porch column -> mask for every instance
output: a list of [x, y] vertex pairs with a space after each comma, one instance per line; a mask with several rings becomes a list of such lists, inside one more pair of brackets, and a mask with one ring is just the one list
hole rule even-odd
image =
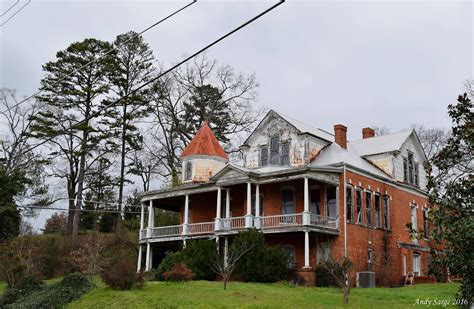
[[222, 188], [218, 187], [217, 194], [216, 215], [215, 222], [215, 231], [220, 230], [221, 209], [221, 189]]
[[256, 184], [255, 203], [255, 218], [254, 223], [255, 221], [255, 227], [258, 229], [262, 228], [261, 227], [260, 208], [260, 193], [259, 184]]
[[[142, 260], [142, 247], [140, 244], [139, 247], [138, 257], [137, 266], [137, 272], [138, 274], [141, 270]], [[143, 205], [142, 208], [143, 210]]]
[[251, 182], [248, 182], [247, 185], [247, 209], [245, 219], [245, 226], [246, 228], [250, 228], [252, 227], [252, 223], [251, 204]]
[[145, 271], [149, 271], [150, 269], [150, 249], [151, 251], [150, 243], [147, 243], [146, 255], [145, 260], [146, 258], [145, 265]]
[[153, 200], [150, 200], [149, 206], [148, 219], [148, 237], [149, 239], [152, 235], [152, 229], [154, 226], [154, 213], [153, 204]]
[[186, 193], [185, 198], [184, 212], [183, 223], [183, 228], [182, 233], [183, 235], [187, 235], [188, 233], [188, 227], [189, 221], [188, 223], [189, 217], [189, 195], [187, 194]]
[[305, 233], [304, 254], [304, 267], [302, 268], [312, 268], [310, 267], [309, 256], [309, 232], [306, 231]]
[[309, 182], [308, 177], [305, 177], [304, 180], [304, 210], [302, 215], [303, 221], [303, 225], [310, 225], [310, 220], [309, 201]]
[[140, 222], [139, 239], [145, 238], [142, 233], [142, 232], [144, 228], [144, 219], [145, 213], [144, 211], [145, 207], [143, 203], [141, 205], [141, 213]]
[[224, 240], [224, 266], [226, 269], [228, 262], [228, 237], [225, 237]]
[[230, 217], [230, 189], [227, 189], [226, 191], [226, 195], [225, 214], [225, 218], [223, 228], [224, 229], [229, 230], [231, 226]]

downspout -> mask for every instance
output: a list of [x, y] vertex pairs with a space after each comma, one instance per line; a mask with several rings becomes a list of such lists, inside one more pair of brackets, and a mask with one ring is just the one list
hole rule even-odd
[[343, 163], [343, 186], [344, 184], [343, 193], [344, 191], [343, 198], [343, 205], [344, 209], [343, 211], [344, 235], [344, 257], [347, 258], [347, 222], [346, 218], [347, 206], [347, 196], [346, 177], [346, 165], [347, 164]]

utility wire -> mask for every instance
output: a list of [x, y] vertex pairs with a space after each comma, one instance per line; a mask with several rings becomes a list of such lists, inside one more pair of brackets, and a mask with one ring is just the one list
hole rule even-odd
[[[80, 67], [75, 69], [70, 73], [61, 78], [53, 83], [52, 82], [52, 86], [58, 84], [67, 78], [93, 63], [97, 61], [121, 47], [137, 37], [148, 31], [187, 8], [197, 2], [197, 0], [194, 0], [191, 2], [172, 13], [137, 33], [121, 44], [111, 49], [97, 58], [85, 64]], [[45, 90], [41, 89], [36, 92], [10, 107], [8, 109], [14, 108], [18, 106], [24, 102], [36, 96], [45, 91]]]
[[17, 1], [13, 4], [6, 10], [0, 15], [0, 17], [2, 17], [7, 13], [14, 7], [18, 4], [20, 0], [15, 0]]
[[112, 107], [122, 100], [127, 98], [132, 95], [149, 85], [193, 58], [207, 50], [233, 34], [261, 17], [274, 9], [285, 2], [285, 0], [280, 0], [280, 1], [244, 23], [237, 27], [227, 33], [199, 50], [191, 55], [160, 74], [154, 78], [138, 87], [130, 92], [126, 95], [117, 99], [117, 100], [111, 102], [87, 117], [77, 122], [73, 125], [63, 130], [56, 133], [52, 136], [37, 144], [27, 149], [19, 155], [23, 155], [28, 152], [52, 140], [56, 137], [64, 133], [66, 133], [78, 126], [84, 123], [86, 123], [93, 118], [98, 116], [104, 111]]
[[136, 214], [141, 214], [141, 212], [126, 211], [114, 210], [98, 210], [100, 209], [94, 210], [84, 209], [76, 210], [78, 209], [58, 208], [49, 207], [35, 206], [23, 206], [24, 208], [28, 208], [34, 210], [49, 210], [75, 212], [77, 211], [82, 212], [106, 213], [115, 213]]
[[0, 27], [4, 26], [4, 25], [14, 17], [28, 5], [31, 1], [32, 0], [29, 0], [26, 4], [21, 7], [20, 9], [7, 19], [4, 23], [0, 24]]

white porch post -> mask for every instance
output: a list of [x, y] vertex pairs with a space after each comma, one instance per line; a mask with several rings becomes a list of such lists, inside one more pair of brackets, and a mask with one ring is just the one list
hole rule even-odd
[[246, 228], [250, 228], [252, 227], [252, 223], [251, 204], [251, 182], [248, 182], [247, 185], [247, 209], [245, 219], [245, 226]]
[[183, 228], [182, 233], [183, 235], [187, 235], [188, 233], [188, 227], [189, 221], [188, 223], [189, 217], [189, 195], [187, 194], [186, 193], [185, 198], [184, 212], [183, 223]]
[[310, 220], [309, 201], [309, 181], [307, 177], [305, 177], [304, 180], [304, 203], [303, 220], [303, 225], [310, 225]]
[[150, 243], [147, 243], [146, 255], [145, 260], [146, 258], [145, 265], [145, 271], [149, 271], [150, 269], [150, 249], [151, 251]]
[[260, 193], [259, 184], [256, 184], [255, 203], [255, 227], [259, 229], [261, 228], [260, 208]]
[[217, 194], [216, 212], [215, 225], [215, 231], [220, 230], [221, 209], [221, 187], [218, 187]]
[[223, 228], [226, 229], [230, 229], [231, 225], [230, 220], [230, 189], [227, 189], [226, 192], [226, 196], [225, 213], [225, 218], [226, 220], [224, 221], [225, 223]]
[[310, 268], [309, 255], [309, 232], [306, 231], [305, 234], [304, 252], [304, 267], [302, 268]]
[[[141, 271], [142, 257], [142, 247], [140, 244], [139, 246], [138, 258], [137, 265], [137, 273]], [[142, 208], [143, 210], [143, 205]]]
[[153, 204], [153, 200], [150, 200], [149, 204], [148, 219], [148, 235], [147, 235], [149, 239], [152, 235], [152, 230], [154, 223], [154, 215]]
[[141, 205], [141, 209], [140, 226], [139, 235], [139, 239], [146, 238], [141, 235], [143, 235], [142, 232], [144, 228], [144, 218], [145, 214], [144, 211], [145, 207], [143, 203]]

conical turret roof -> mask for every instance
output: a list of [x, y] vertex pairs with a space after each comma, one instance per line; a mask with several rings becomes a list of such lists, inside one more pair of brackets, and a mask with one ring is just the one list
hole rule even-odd
[[217, 156], [228, 160], [228, 156], [222, 147], [212, 131], [209, 126], [207, 121], [204, 121], [201, 127], [195, 135], [191, 141], [186, 147], [181, 154], [181, 158], [188, 156], [197, 155], [204, 155]]

